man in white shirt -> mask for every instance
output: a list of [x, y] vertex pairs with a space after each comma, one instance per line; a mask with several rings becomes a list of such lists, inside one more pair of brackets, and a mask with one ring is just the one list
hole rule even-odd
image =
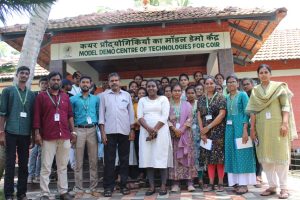
[[77, 72], [74, 72], [72, 76], [74, 84], [73, 83], [72, 88], [70, 92], [68, 92], [74, 96], [81, 93], [81, 90], [79, 85], [80, 83], [81, 73], [79, 71], [75, 71]]
[[104, 143], [104, 160], [105, 164], [104, 169], [104, 177], [103, 181], [104, 191], [104, 197], [111, 197], [115, 184], [115, 164], [116, 150], [118, 146], [118, 152], [120, 164], [120, 174], [121, 178], [120, 187], [120, 192], [125, 195], [129, 194], [130, 192], [126, 185], [128, 174], [129, 154], [130, 144], [129, 140], [134, 140], [134, 136], [135, 132], [134, 127], [134, 112], [131, 97], [129, 93], [120, 89], [120, 76], [116, 73], [111, 73], [108, 78], [109, 82], [110, 89], [101, 94], [99, 117], [99, 122], [103, 145]]

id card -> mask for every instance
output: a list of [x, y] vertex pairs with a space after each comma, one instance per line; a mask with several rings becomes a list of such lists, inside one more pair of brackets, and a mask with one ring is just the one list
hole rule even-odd
[[87, 117], [87, 122], [88, 124], [92, 124], [92, 120], [90, 116]]
[[205, 117], [207, 121], [210, 120], [212, 120], [212, 115], [206, 115]]
[[232, 125], [233, 124], [232, 120], [227, 120], [227, 125]]
[[271, 113], [270, 112], [266, 112], [266, 119], [271, 119]]
[[60, 121], [60, 114], [59, 113], [55, 113], [54, 116], [54, 121]]
[[180, 123], [176, 123], [176, 129], [179, 129], [180, 127]]
[[27, 117], [27, 113], [25, 112], [20, 112], [20, 117], [25, 118]]

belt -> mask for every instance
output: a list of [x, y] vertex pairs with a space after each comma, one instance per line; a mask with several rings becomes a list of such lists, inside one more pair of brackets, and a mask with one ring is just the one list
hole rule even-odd
[[75, 125], [75, 127], [80, 128], [91, 128], [95, 127], [95, 124], [89, 124], [87, 125]]

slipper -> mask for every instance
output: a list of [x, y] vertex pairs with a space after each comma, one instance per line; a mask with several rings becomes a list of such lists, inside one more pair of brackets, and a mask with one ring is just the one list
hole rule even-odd
[[247, 186], [242, 186], [238, 187], [238, 189], [236, 191], [236, 192], [238, 195], [242, 195], [248, 192], [248, 190]]
[[104, 190], [103, 196], [106, 197], [111, 197], [112, 195], [112, 194], [111, 190]]
[[259, 195], [264, 196], [270, 196], [276, 194], [276, 191], [273, 190], [275, 189], [269, 188], [267, 189], [262, 193]]
[[281, 190], [281, 191], [278, 197], [280, 199], [288, 199], [289, 195], [290, 194], [286, 191], [288, 190]]

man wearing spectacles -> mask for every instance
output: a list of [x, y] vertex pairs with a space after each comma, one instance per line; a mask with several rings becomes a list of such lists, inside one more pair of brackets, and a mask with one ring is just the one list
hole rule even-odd
[[253, 89], [254, 85], [254, 83], [252, 79], [250, 78], [243, 78], [242, 81], [242, 85], [243, 89], [248, 95], [250, 97], [252, 89]]

